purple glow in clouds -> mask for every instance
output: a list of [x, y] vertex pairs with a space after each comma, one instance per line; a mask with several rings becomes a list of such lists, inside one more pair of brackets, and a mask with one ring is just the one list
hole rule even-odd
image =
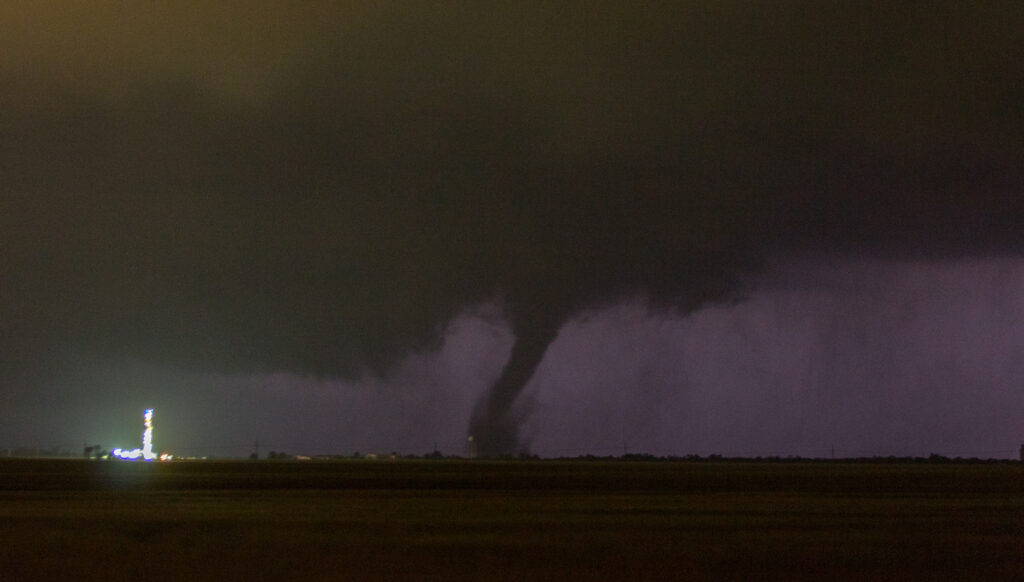
[[[1016, 458], [1024, 434], [1024, 259], [917, 261], [843, 259], [778, 262], [752, 283], [745, 301], [713, 305], [684, 316], [649, 311], [638, 301], [629, 301], [576, 317], [563, 327], [517, 405], [526, 412], [523, 434], [533, 451], [543, 456], [618, 455], [623, 453], [829, 456], [834, 445], [836, 456], [944, 454], [948, 456]], [[511, 346], [511, 334], [494, 308], [465, 312], [450, 323], [440, 350], [411, 356], [388, 377], [345, 381], [279, 372], [242, 375], [194, 374], [141, 363], [91, 361], [75, 374], [114, 402], [144, 400], [162, 409], [163, 445], [181, 455], [248, 456], [259, 439], [261, 451], [280, 450], [292, 453], [427, 453], [464, 454], [467, 424], [474, 402], [501, 371]], [[101, 434], [106, 425], [124, 423], [97, 407], [90, 426], [69, 424], [51, 431], [73, 445], [80, 433]]]

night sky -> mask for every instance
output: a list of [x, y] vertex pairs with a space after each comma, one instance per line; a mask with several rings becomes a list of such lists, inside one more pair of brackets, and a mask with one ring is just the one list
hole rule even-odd
[[4, 2], [0, 14], [0, 447], [137, 446], [143, 408], [155, 407], [155, 446], [181, 454], [247, 455], [254, 445], [296, 453], [462, 453], [471, 433], [483, 453], [614, 454], [858, 455], [1015, 456], [1024, 436], [1024, 20], [1019, 2], [651, 2], [443, 2], [370, 5], [183, 1], [163, 4]]

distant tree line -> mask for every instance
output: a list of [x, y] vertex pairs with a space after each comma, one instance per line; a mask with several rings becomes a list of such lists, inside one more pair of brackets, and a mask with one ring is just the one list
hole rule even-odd
[[[867, 456], [832, 458], [791, 456], [726, 456], [719, 454], [712, 454], [704, 456], [694, 454], [680, 455], [655, 455], [647, 453], [631, 453], [620, 455], [597, 455], [587, 454], [571, 457], [542, 458], [535, 454], [523, 453], [518, 455], [505, 455], [493, 457], [480, 457], [479, 460], [524, 461], [571, 461], [594, 462], [678, 462], [701, 463], [738, 462], [771, 463], [845, 463], [906, 464], [942, 464], [947, 463], [972, 464], [1015, 463], [1020, 461], [1009, 459], [950, 457], [935, 453], [925, 456]], [[375, 460], [379, 459], [396, 460], [475, 460], [458, 455], [447, 455], [436, 450], [422, 455], [391, 453], [387, 455], [371, 453], [333, 454], [316, 455], [311, 457], [294, 456], [283, 451], [270, 451], [265, 457], [269, 460], [293, 460], [297, 458], [323, 461], [328, 460]], [[249, 458], [258, 459], [257, 453], [253, 453]]]

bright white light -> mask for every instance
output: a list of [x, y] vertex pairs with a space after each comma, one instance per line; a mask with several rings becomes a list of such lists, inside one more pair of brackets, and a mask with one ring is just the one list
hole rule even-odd
[[145, 429], [143, 435], [143, 444], [142, 455], [147, 462], [157, 457], [152, 450], [152, 440], [153, 424], [152, 426], [153, 409], [146, 409], [144, 415], [144, 423]]
[[[159, 457], [153, 450], [153, 425], [152, 421], [153, 415], [153, 409], [146, 409], [144, 412], [144, 431], [142, 436], [143, 448], [141, 449], [137, 448], [130, 451], [119, 448], [113, 450], [111, 454], [116, 457], [127, 460], [134, 460], [141, 457], [147, 461], [151, 461]], [[169, 454], [165, 453], [159, 456], [160, 460], [165, 461], [174, 458]]]

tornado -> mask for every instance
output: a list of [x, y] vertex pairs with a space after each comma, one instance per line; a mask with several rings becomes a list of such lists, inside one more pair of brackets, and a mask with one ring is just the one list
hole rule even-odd
[[562, 317], [548, 315], [539, 319], [520, 318], [513, 321], [515, 340], [509, 357], [500, 375], [474, 407], [469, 426], [469, 433], [476, 443], [478, 454], [483, 457], [497, 457], [527, 452], [520, 438], [520, 426], [525, 413], [516, 407], [517, 400], [541, 363], [548, 348], [556, 337], [563, 321]]

